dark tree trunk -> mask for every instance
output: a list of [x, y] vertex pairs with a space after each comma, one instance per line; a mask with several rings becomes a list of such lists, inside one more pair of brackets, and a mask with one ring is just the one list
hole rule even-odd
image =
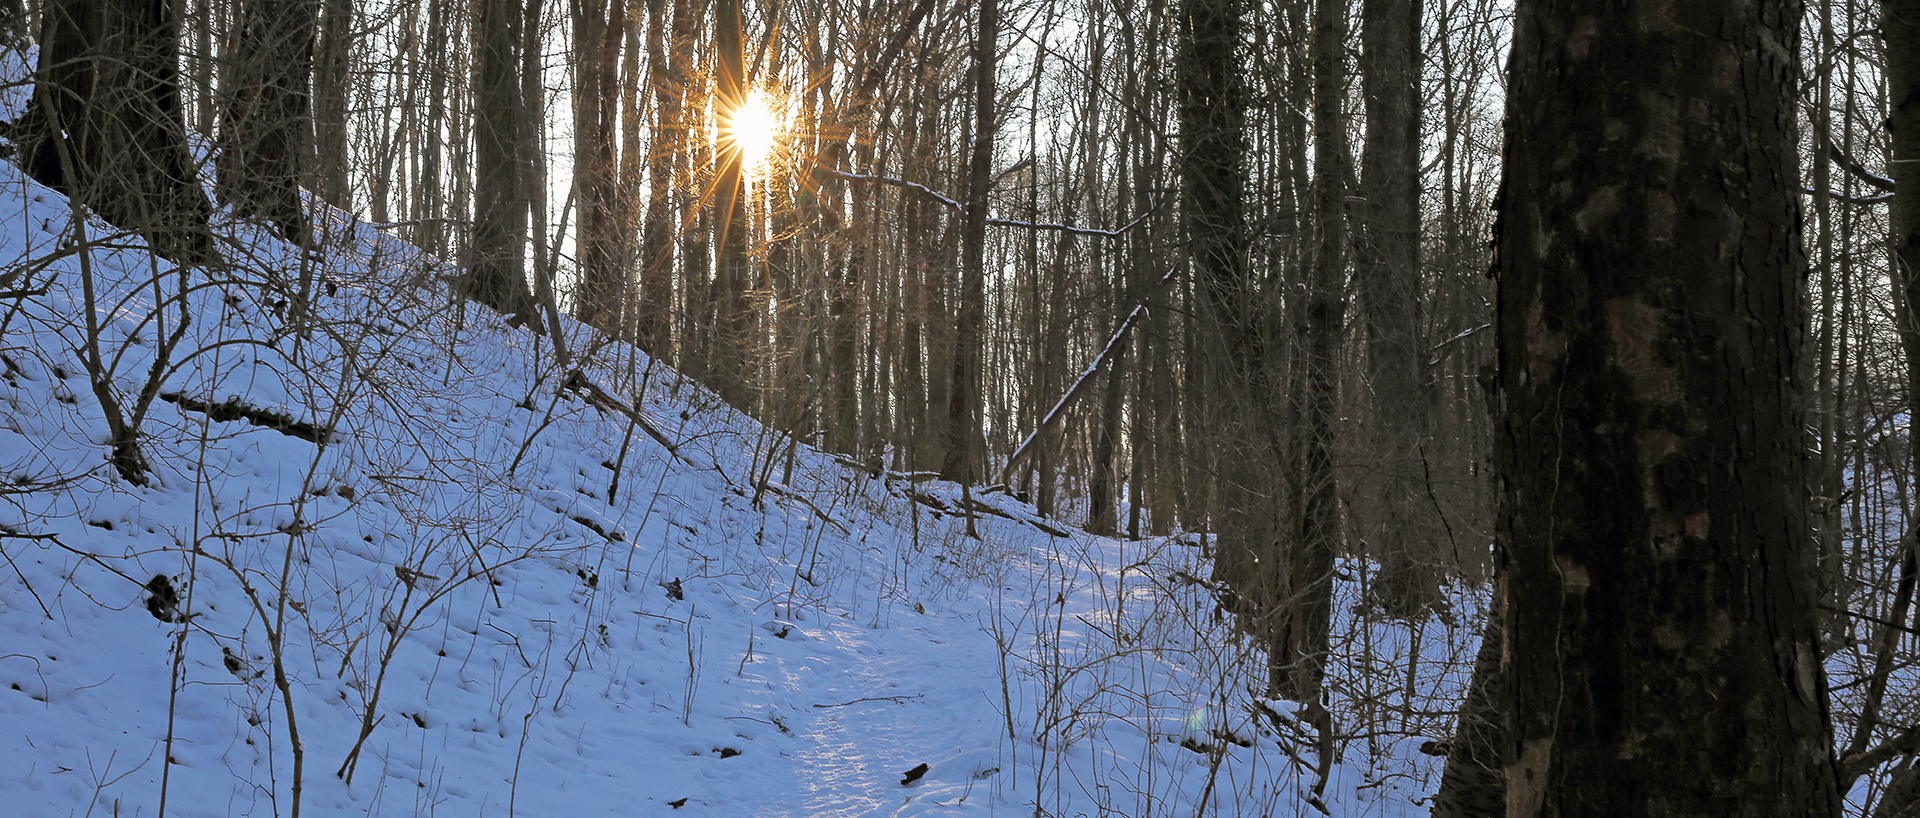
[[722, 135], [715, 154], [714, 208], [718, 266], [714, 274], [710, 298], [714, 319], [706, 374], [720, 396], [739, 409], [750, 410], [753, 398], [747, 358], [752, 348], [747, 292], [751, 281], [748, 254], [748, 214], [743, 148], [734, 140], [726, 137], [734, 114], [744, 103], [748, 95], [743, 49], [743, 24], [739, 0], [717, 0], [714, 20], [717, 57], [714, 104]]
[[974, 114], [969, 155], [968, 194], [963, 206], [960, 287], [956, 307], [948, 398], [947, 437], [942, 473], [947, 478], [967, 485], [974, 479], [981, 442], [981, 400], [982, 330], [985, 300], [985, 232], [997, 124], [995, 112], [999, 22], [997, 0], [980, 0], [973, 60]]
[[466, 286], [472, 298], [520, 321], [523, 313], [531, 317], [532, 297], [527, 285], [524, 266], [528, 225], [527, 199], [520, 165], [523, 116], [518, 52], [523, 42], [522, 10], [517, 0], [479, 0], [475, 24], [476, 51], [474, 66], [475, 213]]
[[[1886, 43], [1886, 79], [1891, 111], [1887, 124], [1892, 142], [1887, 171], [1896, 186], [1891, 208], [1891, 236], [1899, 270], [1898, 280], [1904, 291], [1904, 319], [1896, 324], [1907, 361], [1909, 400], [1920, 406], [1920, 310], [1915, 309], [1920, 303], [1920, 0], [1883, 0], [1881, 30]], [[1915, 447], [1909, 457], [1920, 464], [1920, 447]]]
[[[428, 52], [428, 59], [424, 69], [428, 74], [427, 111], [423, 126], [424, 142], [419, 162], [420, 180], [415, 189], [418, 201], [414, 218], [422, 220], [415, 235], [419, 246], [428, 253], [444, 257], [447, 251], [446, 232], [441, 221], [449, 211], [443, 195], [442, 170], [443, 135], [448, 109], [446, 98], [449, 69], [447, 37], [433, 37]], [[428, 0], [428, 27], [430, 31], [441, 31], [447, 20], [447, 0]]]
[[1722, 0], [1610, 5], [1531, 0], [1516, 7], [1497, 258], [1500, 421], [1495, 462], [1502, 488], [1495, 535], [1508, 563], [1506, 776], [1508, 816], [1835, 816], [1840, 808], [1819, 647], [1814, 556], [1806, 509], [1810, 478], [1800, 351], [1806, 324], [1795, 123], [1800, 5], [1786, 0]]
[[625, 0], [574, 0], [574, 92], [572, 96], [575, 149], [573, 170], [578, 206], [577, 248], [582, 278], [576, 306], [580, 319], [609, 333], [620, 332], [625, 270], [617, 197], [619, 193], [616, 141], [619, 105], [618, 57], [626, 19]]
[[1424, 383], [1424, 346], [1421, 340], [1419, 269], [1420, 186], [1419, 181], [1419, 48], [1420, 0], [1365, 0], [1362, 13], [1362, 75], [1367, 126], [1362, 159], [1362, 200], [1354, 273], [1367, 345], [1366, 383], [1373, 408], [1370, 457], [1379, 464], [1360, 478], [1370, 511], [1359, 534], [1382, 569], [1371, 587], [1390, 616], [1411, 619], [1440, 604], [1438, 579], [1432, 566], [1438, 554], [1429, 541], [1434, 525], [1419, 512], [1424, 476], [1422, 447], [1428, 432], [1429, 399]]
[[[180, 24], [174, 4], [163, 0], [55, 0], [44, 7], [34, 98], [14, 130], [25, 169], [39, 181], [64, 192], [119, 228], [139, 233], [157, 255], [182, 264], [210, 262], [215, 256], [207, 223], [211, 208], [199, 184], [188, 149], [177, 73]], [[65, 131], [64, 145], [55, 135]]]
[[1340, 109], [1344, 75], [1340, 0], [1315, 0], [1313, 37], [1314, 167], [1311, 262], [1306, 283], [1297, 294], [1290, 316], [1294, 337], [1290, 397], [1296, 408], [1297, 422], [1288, 424], [1291, 436], [1287, 567], [1275, 663], [1283, 672], [1278, 692], [1301, 702], [1316, 702], [1321, 690], [1330, 643], [1333, 563], [1341, 532], [1331, 446], [1337, 399], [1337, 376], [1344, 316], [1345, 214], [1346, 121]]
[[1121, 407], [1127, 381], [1126, 356], [1132, 339], [1120, 340], [1108, 368], [1099, 412], [1093, 417], [1093, 446], [1091, 472], [1088, 482], [1089, 533], [1111, 537], [1118, 533], [1118, 505], [1120, 497], [1121, 482], [1115, 462], [1116, 451], [1121, 433]]
[[302, 246], [309, 243], [309, 228], [300, 197], [302, 167], [311, 152], [312, 118], [309, 83], [318, 0], [250, 0], [237, 4], [236, 31], [223, 84], [226, 101], [221, 138], [221, 151], [216, 161], [217, 194], [240, 214], [265, 219], [286, 239]]
[[686, 131], [682, 113], [687, 90], [686, 65], [690, 57], [693, 21], [697, 18], [694, 0], [649, 0], [648, 51], [655, 116], [649, 155], [649, 198], [639, 255], [642, 266], [639, 301], [635, 308], [635, 332], [638, 344], [656, 358], [672, 360], [672, 282], [676, 227], [676, 206], [673, 201], [676, 158], [682, 152]]
[[1176, 65], [1181, 137], [1179, 172], [1188, 261], [1202, 316], [1188, 346], [1196, 351], [1186, 386], [1200, 410], [1199, 474], [1216, 465], [1217, 494], [1210, 506], [1214, 548], [1214, 576], [1236, 592], [1230, 608], [1240, 617], [1241, 626], [1264, 641], [1277, 661], [1273, 608], [1281, 553], [1277, 537], [1277, 448], [1269, 446], [1267, 352], [1263, 329], [1265, 297], [1248, 275], [1248, 229], [1245, 212], [1245, 93], [1236, 54], [1241, 39], [1242, 9], [1238, 0], [1184, 0], [1177, 27], [1182, 33]]

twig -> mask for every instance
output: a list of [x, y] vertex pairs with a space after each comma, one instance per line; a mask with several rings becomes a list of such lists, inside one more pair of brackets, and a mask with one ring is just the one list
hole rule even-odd
[[888, 701], [904, 705], [907, 699], [919, 699], [924, 698], [924, 694], [916, 694], [909, 696], [896, 696], [866, 697], [835, 704], [813, 704], [812, 707], [824, 709], [829, 708], [842, 707], [865, 702]]

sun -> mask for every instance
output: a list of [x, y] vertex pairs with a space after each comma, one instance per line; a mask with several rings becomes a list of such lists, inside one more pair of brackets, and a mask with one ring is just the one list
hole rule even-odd
[[743, 170], [752, 173], [763, 166], [773, 149], [778, 128], [778, 122], [766, 96], [761, 90], [756, 89], [749, 92], [741, 104], [733, 113], [728, 124], [728, 136], [740, 150]]

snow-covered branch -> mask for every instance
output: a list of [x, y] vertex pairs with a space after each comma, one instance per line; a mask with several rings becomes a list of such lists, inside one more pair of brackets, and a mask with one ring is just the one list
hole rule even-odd
[[[1837, 191], [1829, 190], [1824, 195], [1829, 198], [1848, 204], [1863, 205], [1872, 205], [1886, 203], [1894, 197], [1894, 193], [1885, 193], [1864, 197], [1851, 196]], [[1819, 191], [1803, 185], [1800, 190], [1807, 195], [1822, 195]]]
[[1042, 437], [1060, 426], [1071, 407], [1088, 389], [1097, 376], [1120, 351], [1127, 332], [1147, 314], [1146, 296], [1156, 292], [1177, 274], [1177, 266], [1166, 273], [1128, 314], [1093, 361], [1079, 376], [1066, 392], [1047, 413], [1034, 430], [1027, 435], [1009, 458], [1000, 475], [999, 482], [1010, 485], [1011, 476], [1031, 455], [1034, 448]]

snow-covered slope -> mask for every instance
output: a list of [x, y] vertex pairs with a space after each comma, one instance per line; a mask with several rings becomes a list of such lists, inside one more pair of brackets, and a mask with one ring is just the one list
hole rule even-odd
[[[1214, 612], [1196, 539], [1120, 542], [1069, 531], [1003, 494], [976, 495], [980, 539], [966, 537], [955, 486], [861, 472], [758, 426], [643, 354], [568, 324], [569, 344], [591, 387], [568, 383], [543, 339], [450, 296], [446, 268], [398, 241], [330, 212], [319, 251], [304, 254], [243, 223], [220, 226], [231, 268], [177, 273], [98, 221], [76, 232], [65, 199], [0, 166], [0, 290], [46, 290], [0, 302], [0, 617], [0, 815], [377, 815], [1100, 815], [1291, 814], [1418, 815], [1438, 770], [1397, 728], [1451, 707], [1473, 640], [1436, 621], [1425, 626], [1416, 700], [1407, 700], [1408, 627], [1383, 625], [1342, 634], [1343, 759], [1318, 798], [1315, 749], [1281, 704], [1255, 701], [1260, 666]], [[134, 487], [107, 465], [107, 422], [86, 365], [90, 335], [124, 413], [153, 394], [142, 425], [150, 482]], [[317, 297], [307, 321], [287, 297], [306, 279]]]

